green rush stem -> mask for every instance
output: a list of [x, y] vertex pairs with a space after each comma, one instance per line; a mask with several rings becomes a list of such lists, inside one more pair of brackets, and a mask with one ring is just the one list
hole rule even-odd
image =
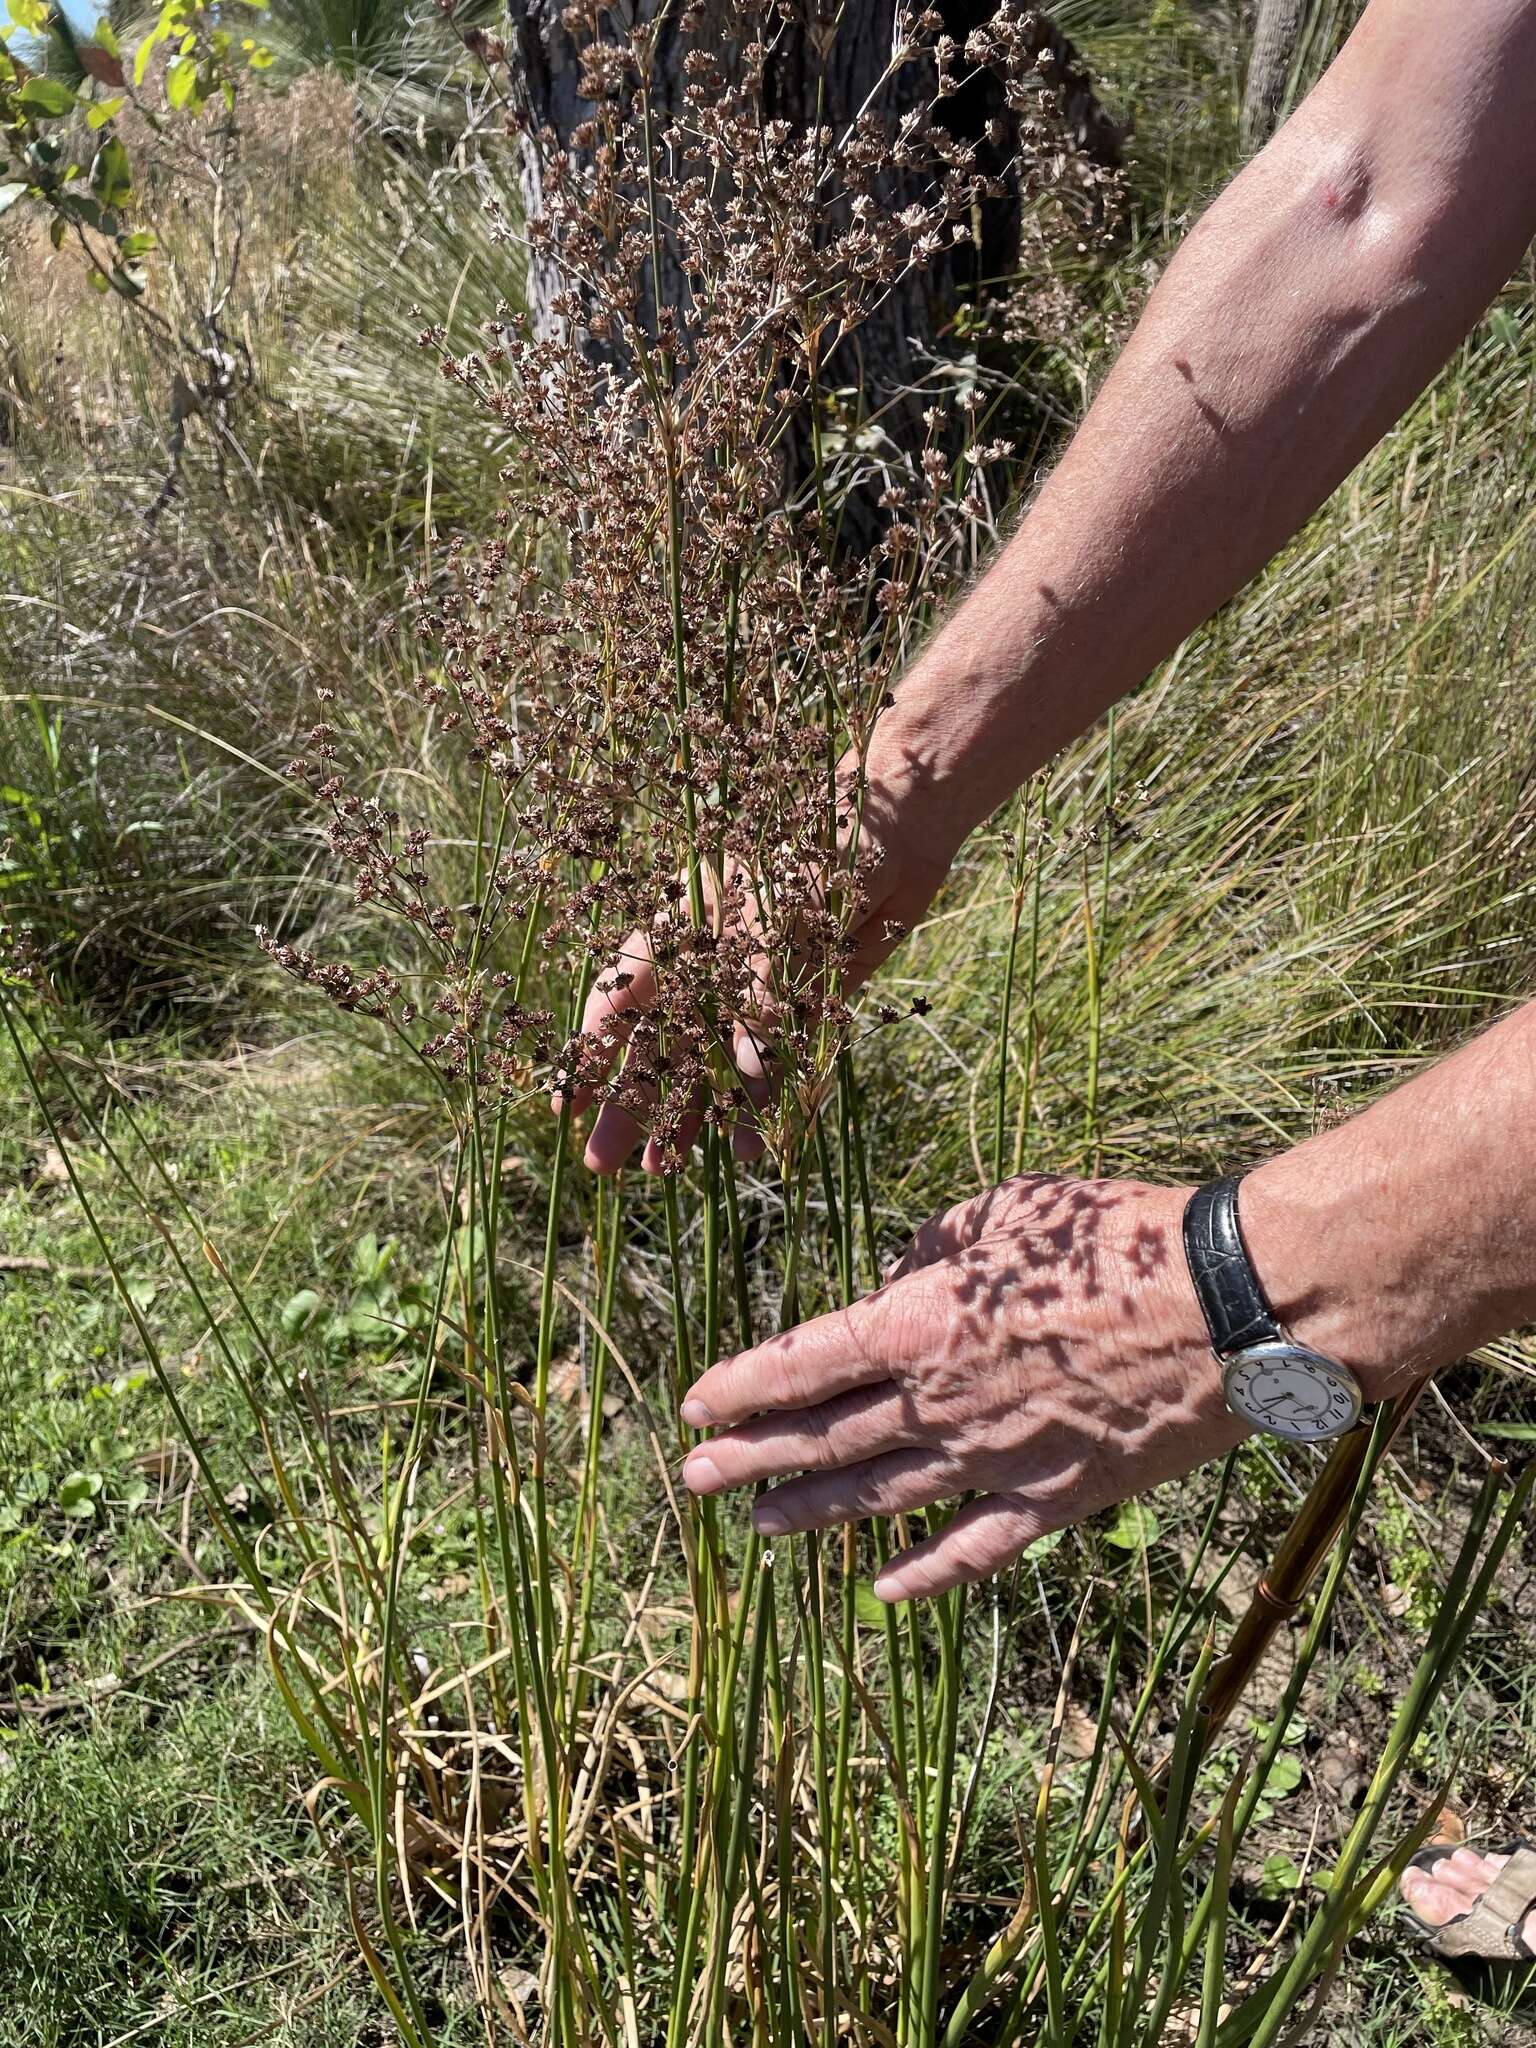
[[1065, 2014], [1065, 1992], [1062, 1974], [1060, 1936], [1051, 1876], [1048, 1839], [1048, 1799], [1042, 1796], [1031, 1853], [1036, 1909], [1040, 1929], [1039, 1954], [1046, 1992], [1046, 2027], [1041, 2040], [1052, 2048], [1067, 2048], [1068, 2036]]
[[817, 1924], [821, 1982], [821, 2033], [823, 2048], [834, 2048], [837, 2033], [836, 1972], [836, 1917], [834, 1904], [831, 1775], [828, 1769], [824, 1629], [824, 1584], [822, 1543], [818, 1531], [805, 1537], [805, 1574], [801, 1616], [809, 1693], [809, 1712], [817, 1824], [820, 1891]]
[[[426, 1341], [409, 1439], [394, 1493], [394, 1511], [387, 1483], [381, 1491], [381, 1536], [386, 1568], [379, 1662], [378, 1741], [374, 1754], [375, 1866], [376, 1900], [400, 1968], [403, 1963], [394, 1931], [389, 1889], [394, 1862], [394, 1840], [385, 1820], [394, 1803], [388, 1795], [394, 1778], [393, 1750], [390, 1740], [390, 1692], [398, 1627], [399, 1596], [410, 1529], [401, 1525], [410, 1511], [413, 1488], [424, 1446], [436, 1344], [453, 1267], [452, 1229], [446, 1235]], [[465, 1147], [459, 1146], [449, 1208], [450, 1219], [458, 1213], [467, 1162]], [[406, 1987], [415, 2010], [415, 1997], [408, 1979]]]
[[1022, 1173], [1029, 1130], [1033, 1114], [1038, 1042], [1038, 988], [1043, 898], [1043, 882], [1047, 788], [1041, 783], [1039, 839], [1032, 877], [1029, 962], [1026, 987], [1027, 1005], [1022, 1087], [1014, 1150], [1013, 1173]]
[[[564, 1680], [571, 1688], [567, 1727], [573, 1736], [585, 1706], [588, 1677], [585, 1662], [591, 1638], [592, 1614], [596, 1587], [597, 1505], [601, 1466], [603, 1415], [608, 1350], [605, 1336], [596, 1337], [589, 1391], [588, 1430], [577, 1518], [578, 1548], [576, 1567], [582, 1585], [573, 1651], [565, 1667]], [[623, 1241], [623, 1173], [615, 1177], [610, 1195], [603, 1180], [597, 1182], [594, 1240], [595, 1263], [601, 1276], [598, 1320], [602, 1331], [612, 1331], [617, 1294], [620, 1249]]]
[[[916, 1986], [912, 1968], [912, 1937], [918, 1876], [913, 1860], [918, 1850], [905, 1827], [898, 1828], [901, 1847], [896, 1901], [900, 1950], [900, 1980], [897, 1992], [897, 2037], [903, 2044], [911, 2037]], [[882, 1627], [889, 1686], [888, 1713], [892, 1750], [898, 1772], [906, 1779], [908, 1771], [905, 1694], [907, 1677], [903, 1667], [900, 1616], [895, 1604], [883, 1603]], [[877, 1562], [882, 1569], [893, 1554], [889, 1521], [879, 1516], [872, 1524]]]
[[[833, 1782], [830, 1855], [833, 1866], [840, 1864], [846, 1812], [852, 1725], [854, 1714], [854, 1655], [856, 1640], [856, 1558], [851, 1528], [846, 1532], [842, 1557], [840, 1635], [841, 1678]], [[851, 1195], [851, 1138], [846, 1088], [838, 1090], [840, 1133], [841, 1180], [844, 1198], [840, 1203], [823, 1118], [818, 1118], [816, 1128], [817, 1153], [830, 1225], [836, 1242], [842, 1306], [850, 1306], [856, 1290]]]
[[[534, 1380], [534, 1458], [530, 1479], [535, 1531], [531, 1558], [520, 1498], [508, 1502], [504, 1489], [497, 1499], [506, 1569], [505, 1527], [509, 1522], [517, 1551], [515, 1568], [524, 1611], [525, 1661], [517, 1682], [530, 1685], [539, 1729], [547, 1825], [543, 1895], [553, 1953], [559, 1957], [548, 2037], [551, 2048], [574, 2048], [577, 2038], [574, 1998], [576, 1971], [567, 1966], [572, 1954], [590, 1977], [592, 1962], [576, 1917], [565, 1855], [568, 1789], [566, 1759], [551, 1688], [559, 1667], [553, 1592], [545, 1469], [549, 1373], [553, 1349], [560, 1212], [572, 1117], [568, 1096], [560, 1109], [548, 1197]], [[506, 1456], [515, 1469], [515, 1431], [494, 1273], [496, 1246], [486, 1241], [486, 1319]], [[493, 1224], [496, 1214], [479, 1126], [471, 1123], [484, 1229]], [[538, 1841], [538, 1831], [530, 1814], [530, 1846]], [[528, 1779], [529, 1796], [536, 1798], [536, 1779]]]
[[1087, 1039], [1087, 1073], [1084, 1118], [1084, 1141], [1088, 1172], [1098, 1172], [1098, 1100], [1102, 1029], [1098, 936], [1088, 877], [1086, 850], [1084, 854], [1082, 904], [1085, 932], [1085, 960], [1088, 1016]]
[[921, 2040], [926, 2046], [940, 2040], [938, 2013], [941, 1990], [940, 1961], [944, 1911], [948, 1892], [949, 1820], [957, 1744], [960, 1697], [958, 1648], [966, 1610], [963, 1589], [956, 1589], [939, 1600], [941, 1717], [928, 1846], [927, 1895], [921, 1971]]
[[[777, 1876], [776, 1896], [778, 1920], [775, 1948], [781, 1974], [776, 2014], [784, 2042], [794, 2038], [799, 2014], [794, 2009], [794, 1987], [798, 1981], [793, 1900], [794, 1829], [792, 1799], [792, 1756], [789, 1749], [797, 1733], [793, 1719], [793, 1699], [786, 1681], [780, 1649], [776, 1601], [770, 1600], [766, 1611], [770, 1630], [768, 1658], [771, 1726], [774, 1737], [773, 1773]], [[787, 2003], [791, 2009], [786, 2017], [783, 2007]]]
[[[534, 1378], [535, 1456], [531, 1472], [540, 1646], [553, 1670], [556, 1630], [549, 1534], [546, 1468], [549, 1382], [553, 1351], [560, 1220], [571, 1125], [570, 1098], [562, 1098], [548, 1196]], [[493, 1197], [487, 1195], [487, 1221], [494, 1217]], [[487, 1293], [494, 1293], [494, 1280], [488, 1274]]]
[[745, 1244], [740, 1217], [734, 1158], [728, 1145], [721, 1147], [723, 1170], [723, 1188], [726, 1213], [726, 1233], [731, 1256], [731, 1267], [740, 1345], [744, 1349], [751, 1345], [753, 1322], [750, 1283], [746, 1260]]
[[[1209, 1725], [1202, 1699], [1214, 1652], [1214, 1640], [1207, 1636], [1189, 1683], [1170, 1765], [1162, 1834], [1158, 1844], [1149, 1897], [1143, 1904], [1129, 2006], [1139, 2018], [1150, 1988], [1152, 1971], [1160, 1950], [1166, 1958], [1181, 1957], [1184, 1943], [1184, 1879], [1180, 1847]], [[1157, 2048], [1182, 1979], [1181, 1973], [1165, 1965], [1155, 2000], [1138, 2036], [1145, 2048]]]
[[1085, 881], [1084, 905], [1087, 934], [1089, 1024], [1088, 1035], [1088, 1077], [1085, 1138], [1091, 1150], [1092, 1172], [1102, 1172], [1102, 1149], [1098, 1115], [1102, 1046], [1102, 951], [1108, 924], [1116, 770], [1116, 714], [1112, 707], [1107, 718], [1106, 777], [1099, 910], [1095, 921]]
[[[692, 1961], [703, 1911], [702, 1886], [696, 1837], [699, 1823], [700, 1755], [709, 1584], [707, 1571], [695, 1570], [693, 1582], [694, 1608], [691, 1632], [688, 1690], [685, 1707], [688, 1730], [683, 1767], [683, 1792], [679, 1844], [680, 1859], [676, 1880], [675, 1915], [684, 1932], [675, 1954], [667, 2048], [678, 2048], [686, 2024]], [[674, 1350], [673, 1415], [677, 1415], [694, 1374], [683, 1284], [681, 1230], [675, 1174], [663, 1175], [663, 1202], [671, 1283]], [[678, 1421], [678, 1434], [686, 1439], [686, 1428]]]
[[1015, 839], [1011, 925], [1006, 956], [999, 1025], [999, 1053], [992, 1170], [995, 1182], [1005, 1177], [1004, 1152], [1010, 1058], [1009, 1047], [1011, 1019], [1024, 898], [1024, 866], [1027, 848], [1030, 785], [1026, 785]]
[[851, 1143], [856, 1174], [861, 1216], [864, 1229], [867, 1268], [871, 1286], [878, 1286], [880, 1278], [878, 1240], [875, 1222], [867, 1157], [862, 1128], [861, 1093], [851, 1056], [844, 1051], [840, 1060], [840, 1078], [846, 1092], [846, 1127]]
[[1234, 1858], [1234, 1822], [1238, 1783], [1235, 1779], [1223, 1803], [1211, 1881], [1206, 1895], [1211, 1901], [1202, 1972], [1200, 2015], [1195, 2048], [1214, 2048], [1225, 1980], [1225, 1947], [1230, 1905], [1231, 1876]]
[[[889, 1687], [888, 1714], [891, 1748], [905, 1784], [925, 1785], [926, 1755], [920, 1627], [915, 1603], [908, 1603], [906, 1616], [912, 1650], [910, 1674], [918, 1736], [918, 1753], [915, 1771], [908, 1746], [907, 1698], [909, 1674], [903, 1663], [903, 1615], [894, 1604], [883, 1605], [882, 1628]], [[916, 2035], [920, 1992], [912, 1950], [921, 1895], [921, 1871], [913, 1859], [920, 1855], [920, 1844], [902, 1827], [897, 1901], [901, 1977], [898, 1993], [898, 2039], [904, 2044]], [[855, 1171], [870, 1284], [879, 1285], [879, 1257], [857, 1075], [850, 1056], [842, 1055], [840, 1077], [844, 1100], [843, 1123]], [[894, 1554], [890, 1519], [878, 1516], [872, 1524], [876, 1561], [882, 1569]]]
[[[690, 1861], [687, 1908], [675, 1969], [668, 2041], [676, 2048], [686, 2027], [706, 1897], [700, 1828], [714, 1828], [719, 1811], [718, 1795], [701, 1805], [702, 1744], [712, 1738], [716, 1746], [711, 1778], [717, 1784], [730, 1766], [734, 1728], [731, 1696], [737, 1664], [724, 1581], [715, 1502], [707, 1496], [690, 1504], [702, 1535], [690, 1654], [689, 1733], [685, 1763], [681, 1848]], [[721, 1189], [719, 1133], [708, 1124], [703, 1131], [704, 1356], [712, 1362], [719, 1346]], [[665, 1177], [665, 1199], [669, 1258], [672, 1266], [676, 1369], [675, 1407], [679, 1410], [693, 1375], [681, 1278], [681, 1231], [674, 1175]], [[712, 1841], [708, 1869], [719, 1894], [714, 1949], [727, 1942], [732, 1914], [720, 1840]], [[677, 1427], [686, 1442], [687, 1431], [679, 1414]]]
[[[758, 1625], [754, 1628], [743, 1721], [745, 1739], [736, 1770], [736, 1789], [723, 1871], [721, 1916], [712, 1950], [707, 2012], [706, 2041], [725, 2041], [725, 1975], [728, 1953], [727, 1933], [731, 1925], [750, 1818], [753, 1777], [756, 1760], [756, 1737], [762, 1709], [769, 1630], [764, 1624], [768, 1616], [760, 1611]], [[744, 1581], [750, 1581], [759, 1541], [755, 1535], [749, 1538], [743, 1570]], [[771, 1568], [758, 1564], [759, 1584], [771, 1581]], [[733, 1698], [735, 1673], [733, 1668], [727, 1698]], [[725, 1786], [717, 1783], [715, 1797], [722, 1800]], [[740, 1604], [745, 1614], [747, 1604], [744, 1598]]]

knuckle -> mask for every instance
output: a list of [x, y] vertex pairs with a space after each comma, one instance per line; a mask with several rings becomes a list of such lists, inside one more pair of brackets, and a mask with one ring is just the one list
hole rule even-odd
[[834, 1419], [824, 1404], [807, 1409], [802, 1426], [804, 1434], [803, 1459], [807, 1466], [822, 1467], [837, 1463], [834, 1436]]

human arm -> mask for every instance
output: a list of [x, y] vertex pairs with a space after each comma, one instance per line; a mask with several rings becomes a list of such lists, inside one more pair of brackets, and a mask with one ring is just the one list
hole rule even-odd
[[1536, 227], [1536, 8], [1527, 0], [1472, 0], [1452, 16], [1431, 0], [1373, 0], [1335, 64], [1276, 138], [1225, 190], [1185, 239], [1076, 435], [1007, 547], [902, 681], [868, 752], [871, 803], [892, 887], [871, 913], [866, 969], [887, 949], [880, 927], [920, 915], [932, 872], [1009, 793], [1136, 683], [1262, 567], [1424, 388], [1512, 270]]
[[[772, 1481], [753, 1513], [765, 1535], [916, 1509], [971, 1491], [982, 1496], [884, 1570], [875, 1589], [888, 1600], [930, 1595], [994, 1571], [1035, 1538], [1182, 1473], [1240, 1441], [1183, 1257], [1179, 1225], [1189, 1189], [1028, 1176], [976, 1197], [926, 1224], [880, 1290], [705, 1371], [684, 1402], [684, 1419], [717, 1432], [690, 1454], [682, 1473], [695, 1492]], [[1294, 1336], [1353, 1368], [1369, 1401], [1385, 1399], [1499, 1334], [1536, 1320], [1536, 1002], [1531, 1003], [1356, 1117], [1259, 1166], [1242, 1184], [1243, 1231], [1257, 1272], [1277, 1314]]]
[[[1015, 788], [1171, 652], [1280, 548], [1433, 376], [1515, 265], [1536, 224], [1536, 0], [1469, 0], [1452, 25], [1434, 0], [1373, 0], [1336, 63], [1275, 140], [1232, 182], [1186, 238], [1075, 437], [1006, 548], [903, 679], [868, 745], [860, 838], [874, 859], [849, 985], [865, 979], [927, 908], [965, 837]], [[589, 1002], [583, 1030], [622, 1042], [625, 1016], [654, 999], [647, 941], [637, 933], [624, 962], [629, 985], [615, 998], [604, 976]], [[605, 1102], [585, 1147], [590, 1168], [615, 1171], [646, 1137], [636, 1114]], [[750, 1089], [756, 1043], [738, 1030], [737, 1061]], [[661, 1163], [654, 1141], [642, 1153], [648, 1169]]]

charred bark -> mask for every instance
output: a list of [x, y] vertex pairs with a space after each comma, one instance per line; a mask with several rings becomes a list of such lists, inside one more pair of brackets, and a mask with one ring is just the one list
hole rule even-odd
[[[1017, 122], [995, 77], [980, 72], [942, 105], [945, 124], [994, 166], [1003, 192], [983, 206], [973, 239], [902, 279], [857, 336], [857, 361], [845, 366], [848, 382], [861, 381], [877, 404], [910, 388], [953, 321], [957, 307], [1014, 271], [1018, 249], [1021, 198], [1009, 167], [1017, 153]], [[803, 128], [815, 120], [842, 129], [866, 103], [886, 67], [896, 22], [896, 0], [851, 0], [833, 36], [818, 36], [814, 19], [791, 35], [778, 35], [766, 82], [765, 116]], [[529, 214], [539, 211], [542, 195], [537, 131], [546, 130], [565, 145], [594, 110], [582, 96], [578, 51], [563, 24], [564, 0], [511, 0], [507, 38], [512, 85], [529, 125], [522, 169]], [[1038, 67], [1073, 146], [1088, 163], [1111, 170], [1120, 164], [1122, 133], [1099, 102], [1074, 46], [1043, 13], [1032, 18]], [[652, 83], [653, 103], [662, 114], [680, 109], [683, 95], [682, 39], [669, 21], [659, 36]], [[947, 31], [960, 43], [992, 17], [996, 0], [938, 0]], [[533, 260], [527, 281], [528, 307], [536, 323], [546, 323], [557, 285], [549, 265]], [[932, 87], [908, 68], [887, 89], [888, 106], [897, 115]], [[741, 34], [741, 8], [718, 0], [720, 46]], [[662, 275], [661, 302], [682, 308], [686, 288], [681, 275]], [[891, 194], [897, 207], [923, 196], [898, 187]]]
[[1258, 0], [1242, 110], [1242, 141], [1250, 152], [1262, 146], [1275, 130], [1285, 112], [1307, 8], [1307, 0]]

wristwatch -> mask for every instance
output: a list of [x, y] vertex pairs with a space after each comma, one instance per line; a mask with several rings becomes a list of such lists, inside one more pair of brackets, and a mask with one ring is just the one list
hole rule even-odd
[[1238, 1213], [1239, 1176], [1229, 1176], [1195, 1191], [1186, 1207], [1182, 1226], [1186, 1257], [1216, 1358], [1222, 1366], [1225, 1398], [1230, 1411], [1255, 1428], [1294, 1442], [1322, 1441], [1344, 1434], [1360, 1420], [1363, 1404], [1361, 1388], [1350, 1368], [1289, 1337], [1266, 1299], [1242, 1236]]

